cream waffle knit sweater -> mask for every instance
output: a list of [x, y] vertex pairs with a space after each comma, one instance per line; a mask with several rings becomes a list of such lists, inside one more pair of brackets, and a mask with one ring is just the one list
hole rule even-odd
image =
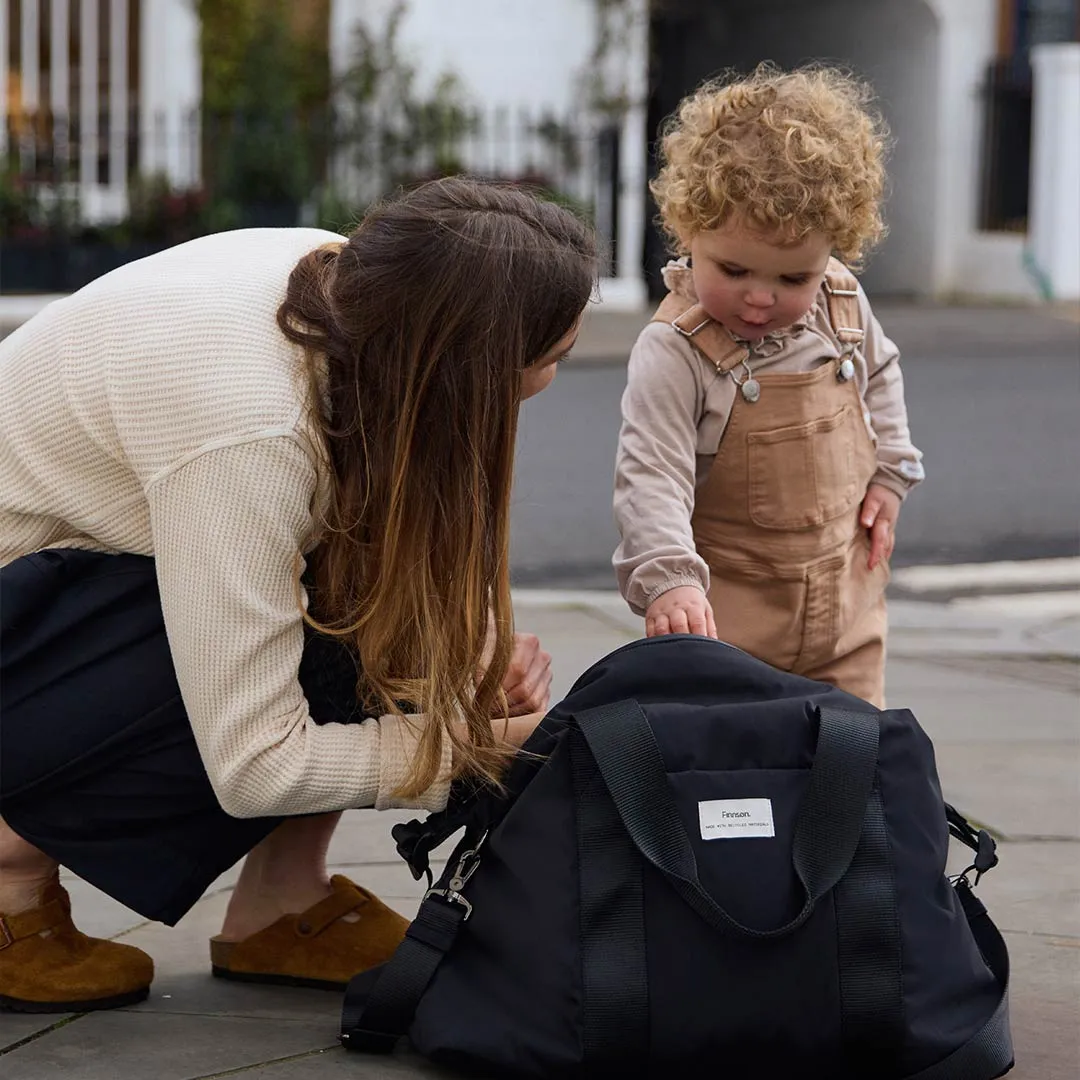
[[[350, 807], [402, 805], [390, 795], [405, 776], [424, 717], [385, 717], [350, 725], [313, 723], [297, 677], [304, 631], [293, 588], [295, 559], [311, 542], [321, 463], [305, 427], [307, 387], [302, 350], [284, 337], [274, 321], [291, 271], [302, 254], [341, 237], [316, 229], [263, 229], [224, 233], [193, 241], [121, 268], [49, 307], [0, 343], [0, 566], [43, 548], [77, 548], [154, 556], [168, 636], [181, 692], [210, 779], [224, 810], [237, 817], [324, 812]], [[440, 780], [413, 805], [441, 809], [448, 795], [449, 751], [446, 747]]]

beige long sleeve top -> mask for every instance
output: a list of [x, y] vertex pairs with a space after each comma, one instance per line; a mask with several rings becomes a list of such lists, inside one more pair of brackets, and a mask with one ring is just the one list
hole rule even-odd
[[[721, 373], [682, 335], [665, 323], [650, 323], [640, 334], [630, 356], [615, 471], [614, 512], [621, 539], [613, 558], [621, 593], [635, 612], [642, 615], [654, 599], [674, 587], [689, 585], [709, 591], [709, 567], [696, 551], [691, 523], [696, 493], [711, 469], [738, 389], [732, 376]], [[924, 477], [921, 452], [911, 445], [898, 349], [883, 331], [860, 286], [858, 301], [866, 338], [853, 357], [865, 424], [876, 448], [878, 467], [873, 479], [902, 497]], [[791, 373], [808, 371], [838, 358], [842, 348], [830, 324], [823, 291], [803, 320], [753, 345], [749, 364], [755, 373]], [[678, 262], [664, 269], [668, 287], [696, 302], [690, 271]]]
[[[404, 779], [425, 718], [388, 716], [351, 725], [313, 723], [298, 678], [304, 629], [294, 590], [296, 557], [312, 545], [323, 464], [307, 426], [308, 388], [303, 351], [283, 336], [275, 321], [290, 272], [301, 255], [340, 236], [311, 229], [263, 229], [212, 235], [123, 267], [49, 307], [0, 343], [0, 566], [43, 548], [77, 548], [154, 556], [169, 641], [180, 689], [209, 778], [224, 809], [236, 817], [323, 812], [352, 807], [401, 805], [390, 794]], [[439, 781], [412, 804], [435, 810], [446, 804], [451, 750], [446, 746]]]

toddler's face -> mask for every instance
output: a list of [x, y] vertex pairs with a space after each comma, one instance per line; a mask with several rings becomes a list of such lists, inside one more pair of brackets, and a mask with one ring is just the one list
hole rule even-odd
[[828, 237], [815, 232], [796, 245], [779, 243], [733, 220], [718, 229], [697, 233], [689, 242], [695, 287], [699, 300], [709, 315], [739, 337], [752, 341], [797, 322], [811, 307], [822, 282], [831, 251], [831, 243]]

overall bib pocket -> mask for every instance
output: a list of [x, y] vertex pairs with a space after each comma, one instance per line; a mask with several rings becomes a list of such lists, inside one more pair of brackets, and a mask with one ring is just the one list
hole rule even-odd
[[753, 523], [765, 529], [788, 530], [816, 528], [852, 510], [861, 497], [856, 472], [856, 416], [851, 406], [846, 406], [834, 415], [792, 426], [748, 433], [748, 513]]

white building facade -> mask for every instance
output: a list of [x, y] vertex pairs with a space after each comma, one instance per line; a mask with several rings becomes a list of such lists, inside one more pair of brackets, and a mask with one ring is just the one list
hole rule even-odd
[[[645, 188], [650, 165], [647, 146], [661, 117], [700, 80], [731, 67], [747, 70], [766, 58], [787, 67], [818, 58], [840, 62], [872, 81], [895, 137], [887, 212], [892, 234], [865, 274], [868, 287], [879, 293], [945, 298], [965, 296], [1017, 300], [1080, 298], [1071, 252], [1080, 252], [1076, 171], [1080, 145], [1076, 80], [1078, 44], [1040, 44], [1076, 36], [1077, 0], [814, 0], [670, 0], [652, 7], [644, 0], [602, 5], [592, 0], [551, 0], [541, 7], [528, 0], [409, 0], [400, 37], [426, 78], [453, 69], [479, 98], [488, 103], [573, 108], [583, 68], [593, 62], [602, 9], [620, 11], [632, 30], [605, 61], [621, 71], [627, 107], [620, 119], [617, 284], [606, 293], [629, 302], [640, 298], [640, 269], [653, 209]], [[385, 19], [393, 0], [335, 0], [332, 39], [341, 63], [355, 22]], [[1010, 153], [1012, 127], [1032, 122], [1031, 147]], [[1022, 115], [1029, 57], [1035, 78], [1033, 119]], [[1027, 194], [1026, 206], [1010, 219], [1008, 208]], [[994, 187], [1023, 188], [996, 200]], [[668, 85], [667, 99], [659, 102], [655, 84]], [[651, 22], [653, 72], [648, 70]], [[1003, 84], [999, 73], [1021, 72]]]
[[[481, 115], [497, 127], [500, 113], [505, 119], [506, 133], [492, 159], [491, 136], [465, 151], [466, 165], [479, 172], [489, 172], [489, 159], [500, 175], [528, 174], [533, 146], [524, 129], [545, 117], [566, 121], [583, 159], [568, 193], [593, 206], [602, 239], [614, 249], [610, 271], [601, 282], [601, 298], [612, 305], [638, 307], [646, 301], [641, 255], [646, 219], [646, 103], [648, 0], [633, 0], [607, 7], [592, 0], [556, 0], [541, 5], [532, 0], [407, 0], [402, 9], [397, 44], [405, 60], [416, 67], [419, 92], [431, 92], [440, 76], [450, 72], [458, 79], [464, 99], [481, 107]], [[331, 54], [333, 70], [340, 75], [349, 67], [356, 28], [359, 24], [378, 35], [399, 4], [394, 0], [333, 0], [331, 11]], [[592, 103], [598, 89], [619, 102], [601, 113]], [[611, 42], [607, 48], [596, 48], [602, 38]], [[618, 160], [606, 159], [604, 149]]]
[[[599, 229], [615, 251], [603, 294], [608, 302], [631, 306], [645, 302], [645, 264], [654, 270], [661, 257], [648, 190], [649, 145], [659, 122], [698, 81], [732, 66], [744, 70], [767, 58], [787, 67], [817, 58], [845, 64], [873, 82], [895, 137], [887, 214], [892, 234], [864, 275], [873, 292], [931, 297], [1080, 299], [1080, 122], [1080, 45], [1076, 41], [1078, 0], [703, 0], [546, 0], [404, 0], [396, 44], [416, 73], [416, 87], [429, 93], [444, 72], [456, 74], [464, 98], [509, 121], [498, 172], [528, 171], [528, 153], [515, 143], [519, 117], [570, 118], [588, 153], [578, 167], [573, 196], [594, 206]], [[191, 0], [0, 0], [0, 155], [29, 176], [65, 163], [77, 181], [83, 212], [94, 220], [122, 215], [133, 173], [165, 173], [178, 188], [200, 183], [198, 119], [200, 76], [197, 18]], [[347, 70], [358, 25], [378, 33], [398, 5], [396, 0], [330, 0], [330, 57], [335, 74]], [[54, 160], [36, 162], [45, 124]], [[483, 154], [465, 154], [466, 166], [488, 172]]]
[[[1060, 247], [1080, 248], [1075, 222], [1076, 195], [1044, 176], [1050, 160], [1030, 151], [1025, 126], [1031, 122], [1030, 46], [1076, 36], [1077, 0], [816, 0], [812, 5], [794, 0], [672, 0], [659, 23], [654, 19], [654, 55], [660, 55], [651, 125], [674, 106], [685, 86], [731, 66], [745, 71], [766, 58], [788, 68], [812, 60], [834, 61], [871, 81], [894, 137], [887, 216], [892, 233], [863, 275], [869, 290], [915, 296], [1032, 299], [1042, 296], [1075, 300], [1076, 288], [1042, 268], [1043, 253], [1027, 226], [1032, 221], [1053, 221]], [[1049, 102], [1068, 92], [1062, 65], [1035, 65], [1035, 98]], [[1069, 128], [1065, 111], [1056, 110], [1043, 143], [1061, 142], [1066, 157], [1076, 155], [1080, 128]]]
[[200, 94], [198, 23], [191, 0], [0, 0], [0, 154], [30, 178], [69, 180], [78, 193], [83, 215], [93, 221], [120, 217], [125, 212], [127, 187], [132, 171], [166, 174], [177, 187], [191, 187], [199, 181], [197, 116]]

